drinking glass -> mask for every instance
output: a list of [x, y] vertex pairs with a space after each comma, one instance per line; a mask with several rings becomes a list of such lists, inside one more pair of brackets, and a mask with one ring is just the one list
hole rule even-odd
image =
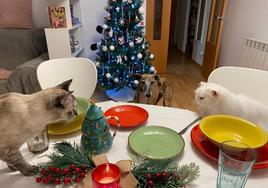
[[253, 165], [257, 157], [257, 155], [256, 151], [245, 144], [239, 141], [226, 141], [221, 144], [220, 147], [218, 163], [217, 188], [244, 188], [245, 185], [248, 177], [251, 172], [252, 168]]
[[120, 186], [120, 170], [118, 166], [114, 164], [110, 163], [105, 163], [96, 167], [92, 172], [92, 176], [93, 188], [119, 188]]
[[43, 131], [37, 136], [28, 140], [27, 141], [27, 145], [30, 152], [35, 153], [40, 153], [45, 151], [49, 148], [49, 144], [47, 128]]

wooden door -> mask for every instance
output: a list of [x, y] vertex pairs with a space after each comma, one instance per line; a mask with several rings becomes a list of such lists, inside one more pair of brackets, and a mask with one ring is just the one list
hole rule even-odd
[[212, 0], [211, 8], [210, 19], [208, 34], [205, 47], [204, 58], [202, 68], [202, 75], [207, 79], [210, 73], [217, 67], [220, 45], [223, 23], [223, 19], [227, 5], [227, 0]]
[[171, 7], [172, 0], [147, 0], [146, 9], [147, 9], [146, 14], [146, 38], [150, 43], [151, 44], [150, 51], [155, 54], [155, 58], [153, 61], [154, 66], [155, 66], [158, 73], [164, 73], [166, 70], [168, 56], [169, 36], [170, 21]]

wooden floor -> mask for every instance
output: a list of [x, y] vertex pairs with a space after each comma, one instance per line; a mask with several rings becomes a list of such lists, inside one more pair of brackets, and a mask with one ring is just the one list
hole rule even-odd
[[[194, 92], [200, 82], [201, 81], [205, 81], [201, 74], [201, 67], [191, 59], [187, 57], [182, 53], [174, 47], [170, 49], [169, 54], [167, 73], [160, 75], [166, 77], [174, 93], [173, 101], [172, 102], [172, 106], [184, 109], [188, 109], [192, 111], [196, 111], [196, 106], [194, 102]], [[100, 102], [101, 101], [109, 100], [102, 90], [99, 88], [97, 88], [92, 98]]]

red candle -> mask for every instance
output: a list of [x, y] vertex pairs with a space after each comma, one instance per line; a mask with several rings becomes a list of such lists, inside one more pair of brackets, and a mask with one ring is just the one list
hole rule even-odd
[[105, 163], [98, 166], [93, 170], [92, 175], [93, 188], [119, 188], [120, 182], [120, 171], [119, 167], [114, 164], [110, 163]]

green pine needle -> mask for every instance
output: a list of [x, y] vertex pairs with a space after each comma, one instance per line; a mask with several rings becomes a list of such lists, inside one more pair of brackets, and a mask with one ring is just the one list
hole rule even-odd
[[53, 148], [55, 151], [47, 157], [50, 159], [48, 163], [42, 163], [38, 166], [41, 168], [46, 168], [50, 166], [58, 167], [60, 168], [64, 168], [69, 167], [70, 164], [74, 164], [77, 166], [82, 166], [86, 167], [90, 169], [94, 167], [94, 163], [91, 159], [91, 155], [75, 144], [73, 145], [67, 142], [64, 142], [60, 143], [56, 143]]

